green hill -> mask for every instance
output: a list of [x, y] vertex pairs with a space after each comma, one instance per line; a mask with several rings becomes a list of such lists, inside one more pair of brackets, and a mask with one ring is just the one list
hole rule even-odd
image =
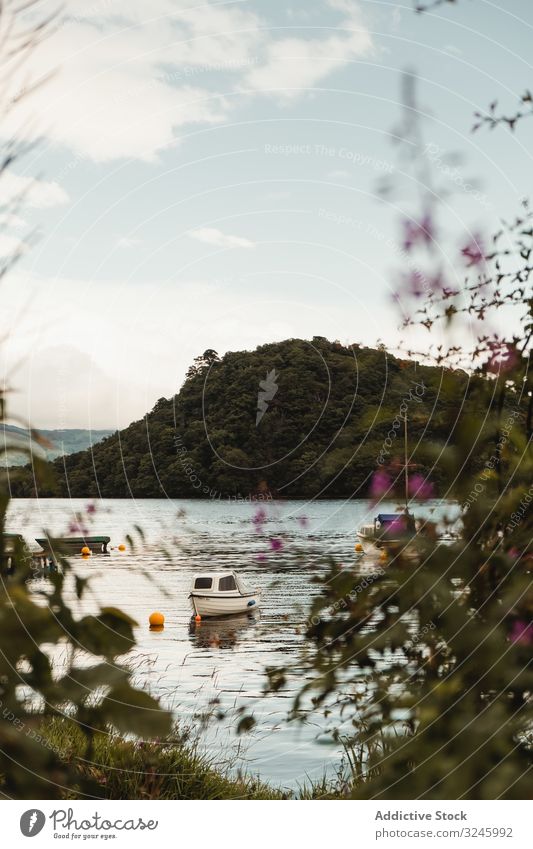
[[[161, 398], [145, 417], [88, 449], [54, 461], [54, 480], [40, 488], [38, 495], [97, 497], [177, 497], [244, 498], [263, 492], [282, 497], [324, 497], [366, 495], [371, 475], [379, 467], [397, 469], [403, 458], [403, 432], [399, 414], [407, 409], [409, 420], [409, 450], [422, 473], [430, 470], [426, 448], [434, 441], [446, 441], [450, 435], [449, 420], [469, 413], [460, 407], [469, 384], [467, 375], [396, 358], [383, 350], [344, 345], [315, 336], [311, 342], [297, 339], [260, 346], [255, 351], [229, 352], [220, 360], [213, 350], [196, 359], [179, 393], [170, 399]], [[33, 475], [25, 468], [13, 482], [14, 495], [35, 495]], [[441, 471], [431, 468], [431, 478], [437, 486], [443, 484]]]

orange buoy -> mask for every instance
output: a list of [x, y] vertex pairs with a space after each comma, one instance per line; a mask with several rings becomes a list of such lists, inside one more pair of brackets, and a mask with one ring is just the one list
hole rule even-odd
[[91, 549], [87, 546], [83, 546], [81, 549], [81, 554], [85, 556], [87, 556], [91, 554]]
[[196, 614], [194, 618], [196, 622], [200, 622], [201, 620], [201, 616], [198, 614]]
[[363, 551], [363, 547], [361, 543], [356, 543], [354, 548], [356, 552], [361, 552]]
[[156, 611], [149, 616], [149, 622], [151, 627], [156, 628], [160, 628], [164, 625], [165, 619], [164, 615], [160, 612]]
[[126, 546], [123, 544], [119, 544], [118, 546], [118, 550], [120, 551], [124, 551], [126, 550]]

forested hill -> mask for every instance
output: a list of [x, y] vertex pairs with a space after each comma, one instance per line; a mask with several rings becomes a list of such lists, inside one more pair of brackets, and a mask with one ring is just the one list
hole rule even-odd
[[[465, 372], [449, 372], [393, 357], [385, 351], [344, 345], [315, 336], [312, 341], [294, 339], [258, 347], [255, 351], [229, 352], [220, 360], [213, 350], [196, 359], [181, 390], [172, 399], [160, 399], [145, 417], [89, 449], [49, 463], [54, 473], [39, 489], [38, 495], [97, 497], [247, 497], [261, 492], [280, 497], [329, 497], [367, 494], [370, 477], [377, 467], [394, 468], [403, 457], [403, 436], [398, 415], [407, 410], [409, 421], [409, 447], [422, 472], [429, 469], [429, 461], [420, 448], [435, 440], [448, 441], [450, 415], [460, 408], [469, 381]], [[33, 472], [29, 467], [14, 473], [13, 494], [20, 496], [36, 495]], [[431, 470], [431, 479], [439, 486], [439, 468]]]

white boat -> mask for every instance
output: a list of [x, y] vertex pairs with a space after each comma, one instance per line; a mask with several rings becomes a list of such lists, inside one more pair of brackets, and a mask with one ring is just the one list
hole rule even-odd
[[194, 576], [189, 597], [195, 614], [201, 617], [211, 617], [228, 616], [255, 611], [259, 607], [261, 593], [257, 589], [249, 590], [234, 571], [227, 572], [215, 572], [198, 574]]

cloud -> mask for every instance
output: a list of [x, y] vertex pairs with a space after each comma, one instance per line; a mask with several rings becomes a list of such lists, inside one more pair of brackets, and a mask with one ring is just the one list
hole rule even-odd
[[206, 2], [194, 7], [189, 0], [153, 0], [150, 4], [120, 0], [97, 0], [88, 4], [72, 0], [55, 30], [31, 55], [25, 67], [25, 80], [47, 80], [37, 90], [19, 100], [20, 90], [13, 81], [7, 83], [7, 95], [19, 103], [2, 122], [2, 133], [9, 137], [44, 138], [53, 145], [69, 148], [75, 156], [103, 162], [126, 157], [152, 162], [165, 147], [175, 143], [180, 128], [193, 125], [207, 125], [225, 122], [242, 99], [226, 96], [232, 92], [277, 90], [284, 99], [295, 97], [342, 65], [371, 50], [372, 39], [360, 18], [358, 4], [347, 0], [327, 0], [328, 16], [335, 14], [338, 30], [332, 32], [330, 19], [322, 36], [284, 38], [272, 33], [261, 16], [239, 5]]
[[224, 233], [216, 228], [205, 227], [189, 231], [189, 236], [199, 241], [215, 246], [223, 248], [231, 248], [235, 247], [242, 248], [251, 248], [255, 247], [255, 243], [245, 238]]
[[38, 349], [25, 359], [15, 375], [7, 379], [5, 373], [2, 377], [6, 383], [23, 389], [10, 394], [9, 413], [36, 427], [67, 428], [114, 428], [119, 426], [117, 422], [118, 410], [122, 421], [131, 421], [138, 413], [138, 405], [134, 400], [140, 390], [133, 382], [124, 380], [122, 376], [119, 384], [116, 377], [97, 364], [92, 356], [73, 345], [58, 345]]
[[[69, 200], [68, 194], [57, 182], [35, 179], [29, 176], [18, 175], [12, 172], [7, 171], [0, 177], [0, 205], [8, 206], [16, 202], [18, 198], [23, 198], [25, 207], [46, 208], [64, 204]], [[11, 226], [18, 226], [16, 216], [11, 218]]]
[[29, 249], [29, 245], [23, 240], [13, 235], [2, 233], [0, 236], [0, 258], [3, 258], [13, 256], [24, 253]]
[[120, 237], [117, 242], [117, 248], [127, 248], [139, 246], [142, 242], [142, 240], [138, 238], [126, 237]]
[[330, 0], [329, 6], [345, 15], [340, 26], [342, 34], [336, 33], [325, 38], [312, 37], [308, 39], [291, 37], [275, 40], [267, 46], [265, 58], [263, 62], [249, 71], [245, 80], [249, 87], [261, 91], [272, 91], [276, 95], [290, 100], [300, 95], [302, 90], [309, 89], [341, 66], [361, 56], [368, 54], [374, 46], [369, 30], [361, 21], [358, 5], [348, 0]]
[[10, 212], [0, 213], [0, 226], [4, 228], [8, 228], [21, 229], [27, 227], [27, 223], [24, 219], [19, 216], [15, 214]]

